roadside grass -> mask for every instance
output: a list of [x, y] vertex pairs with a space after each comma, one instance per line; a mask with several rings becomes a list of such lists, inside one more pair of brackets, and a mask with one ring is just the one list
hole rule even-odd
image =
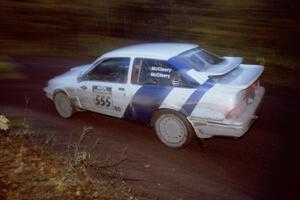
[[64, 39], [54, 40], [49, 41], [45, 44], [42, 44], [38, 41], [25, 41], [21, 43], [17, 39], [13, 38], [9, 38], [4, 40], [0, 38], [1, 43], [5, 48], [0, 50], [0, 55], [8, 55], [15, 58], [37, 58], [41, 57], [54, 58], [79, 59], [92, 58], [96, 58], [105, 52], [124, 46], [131, 44], [137, 43], [140, 41], [125, 38], [121, 38], [115, 37], [84, 33], [69, 37], [66, 34], [65, 36], [69, 38]]
[[170, 1], [160, 4], [152, 0], [132, 0], [101, 2], [95, 1], [87, 2], [83, 0], [61, 4], [46, 0], [25, 2], [4, 1], [1, 8], [6, 15], [2, 16], [3, 32], [0, 38], [1, 45], [0, 54], [16, 58], [25, 57], [46, 57], [72, 59], [93, 59], [110, 50], [124, 46], [137, 43], [159, 41], [198, 43], [205, 48], [222, 56], [239, 56], [245, 58], [245, 63], [266, 65], [265, 74], [262, 80], [276, 85], [294, 88], [300, 85], [296, 75], [299, 71], [300, 59], [296, 52], [298, 48], [296, 44], [299, 33], [299, 20], [294, 18], [293, 13], [298, 12], [293, 6], [286, 6], [284, 2], [271, 3], [267, 1], [249, 0], [241, 1], [227, 0], [188, 2]]
[[65, 151], [59, 152], [51, 150], [51, 146], [56, 145], [56, 141], [54, 135], [40, 134], [30, 127], [30, 119], [26, 119], [26, 123], [19, 117], [11, 119], [11, 130], [8, 132], [0, 131], [0, 199], [108, 199], [145, 199], [137, 196], [134, 192], [126, 183], [122, 173], [118, 170], [118, 166], [126, 160], [126, 150], [122, 151], [119, 159], [111, 160], [98, 160], [93, 157], [91, 153], [96, 146], [98, 146], [98, 141], [88, 149], [82, 148], [81, 143], [89, 132], [92, 131], [92, 127], [83, 127], [82, 133], [76, 142], [70, 141], [65, 145]]
[[24, 75], [18, 70], [18, 65], [12, 61], [8, 58], [1, 58], [0, 56], [0, 80], [5, 79], [10, 79], [14, 80], [19, 79], [24, 79]]
[[[272, 49], [261, 47], [245, 49], [237, 48], [230, 46], [217, 45], [212, 42], [204, 40], [192, 41], [199, 44], [203, 47], [222, 56], [240, 56], [244, 58], [244, 63], [249, 64], [260, 64], [265, 66], [264, 74], [262, 78], [263, 82], [279, 86], [290, 87], [288, 88], [296, 89], [300, 86], [300, 82], [296, 75], [297, 75], [299, 71], [298, 66], [300, 62], [295, 58], [288, 55], [281, 54], [276, 49]], [[21, 44], [23, 48], [10, 49], [7, 53], [15, 56], [16, 58], [21, 57], [46, 57], [54, 59], [61, 59], [59, 58], [68, 59], [88, 59], [93, 60], [104, 53], [108, 51], [128, 45], [145, 42], [144, 41], [105, 36], [100, 36], [88, 34], [82, 34], [75, 39], [69, 38], [71, 46], [72, 44], [76, 45], [72, 47], [65, 46], [56, 41], [46, 46], [40, 47], [39, 44], [34, 44], [25, 43]], [[9, 60], [5, 60], [0, 63], [0, 79], [23, 79], [24, 75], [19, 72], [16, 64]], [[21, 49], [39, 49], [39, 52], [21, 50]], [[191, 42], [187, 40], [184, 42]]]

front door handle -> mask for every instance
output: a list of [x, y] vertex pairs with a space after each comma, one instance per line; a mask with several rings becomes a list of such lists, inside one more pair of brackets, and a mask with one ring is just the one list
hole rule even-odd
[[86, 90], [87, 88], [87, 86], [83, 85], [82, 84], [81, 89]]
[[118, 90], [123, 91], [125, 91], [125, 88], [120, 88], [122, 87], [118, 88]]

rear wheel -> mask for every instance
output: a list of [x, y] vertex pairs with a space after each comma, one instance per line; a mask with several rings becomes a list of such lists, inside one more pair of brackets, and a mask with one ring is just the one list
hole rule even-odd
[[74, 109], [68, 97], [65, 93], [60, 92], [56, 94], [54, 98], [55, 107], [60, 116], [64, 118], [68, 118], [72, 116], [75, 110]]
[[193, 129], [185, 117], [178, 113], [171, 111], [167, 111], [163, 110], [165, 111], [160, 111], [154, 115], [154, 126], [156, 133], [158, 137], [166, 146], [176, 148], [182, 147], [190, 143], [194, 137], [194, 133]]

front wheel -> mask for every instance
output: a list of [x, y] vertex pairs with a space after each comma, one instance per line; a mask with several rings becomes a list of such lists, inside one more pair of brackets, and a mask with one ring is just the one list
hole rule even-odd
[[176, 148], [182, 147], [188, 144], [192, 141], [194, 134], [193, 128], [191, 126], [184, 116], [181, 115], [181, 114], [170, 111], [161, 111], [154, 115], [154, 126], [156, 133], [158, 137], [166, 146]]
[[55, 95], [54, 100], [55, 107], [60, 116], [64, 118], [68, 118], [72, 116], [74, 112], [74, 108], [71, 103], [68, 97], [65, 93], [60, 92]]

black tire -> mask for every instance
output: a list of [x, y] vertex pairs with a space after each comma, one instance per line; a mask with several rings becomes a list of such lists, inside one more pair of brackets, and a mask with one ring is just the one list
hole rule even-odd
[[54, 101], [55, 107], [59, 115], [64, 118], [69, 118], [74, 114], [75, 110], [71, 102], [66, 94], [62, 92], [57, 92], [54, 97]]
[[177, 112], [169, 110], [160, 110], [162, 111], [157, 111], [153, 116], [153, 123], [156, 134], [162, 143], [169, 147], [175, 148], [179, 148], [188, 145], [193, 139], [195, 135], [194, 131], [192, 127], [185, 117], [181, 114]]

